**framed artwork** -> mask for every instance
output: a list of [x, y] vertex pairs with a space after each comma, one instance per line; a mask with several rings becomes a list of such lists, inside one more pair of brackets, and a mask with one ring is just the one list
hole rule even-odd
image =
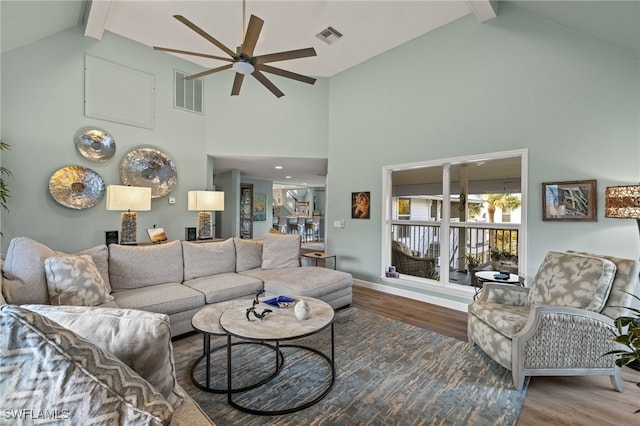
[[266, 221], [266, 210], [267, 198], [266, 194], [262, 193], [253, 193], [253, 221]]
[[352, 212], [351, 215], [352, 219], [370, 219], [370, 192], [352, 192], [351, 199]]
[[543, 221], [597, 221], [596, 209], [597, 205], [597, 197], [596, 180], [584, 180], [582, 181], [574, 181], [552, 182], [542, 183], [542, 195]]

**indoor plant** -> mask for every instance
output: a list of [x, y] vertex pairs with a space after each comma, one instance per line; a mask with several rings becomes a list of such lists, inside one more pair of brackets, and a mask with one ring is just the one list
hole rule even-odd
[[[9, 199], [9, 190], [7, 184], [4, 179], [5, 176], [9, 176], [12, 174], [10, 170], [0, 165], [0, 207], [8, 211], [7, 202], [8, 197]], [[10, 145], [4, 141], [0, 139], [0, 151], [6, 150], [10, 150]]]
[[[631, 364], [635, 364], [632, 368], [637, 369], [637, 366], [640, 361], [640, 309], [631, 307], [627, 308], [636, 315], [629, 316], [622, 316], [615, 319], [614, 321], [618, 334], [615, 338], [614, 341], [622, 345], [621, 349], [608, 352], [605, 355], [615, 354], [617, 358], [615, 362], [617, 366], [622, 367]], [[627, 293], [637, 300], [640, 301], [640, 297], [631, 293]], [[640, 388], [640, 382], [636, 382], [636, 386]], [[634, 412], [636, 413], [640, 412], [640, 408]]]

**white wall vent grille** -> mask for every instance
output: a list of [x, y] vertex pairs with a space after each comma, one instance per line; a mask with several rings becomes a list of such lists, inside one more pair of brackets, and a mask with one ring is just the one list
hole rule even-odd
[[328, 44], [331, 44], [336, 41], [342, 37], [344, 35], [335, 29], [333, 27], [329, 26], [316, 35], [319, 38], [324, 41]]
[[203, 83], [202, 79], [185, 80], [188, 75], [179, 71], [175, 71], [174, 86], [174, 107], [188, 111], [199, 113], [203, 113]]

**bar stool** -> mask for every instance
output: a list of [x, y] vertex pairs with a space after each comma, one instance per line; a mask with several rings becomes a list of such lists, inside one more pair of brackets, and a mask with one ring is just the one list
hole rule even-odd
[[292, 233], [296, 233], [300, 235], [303, 241], [307, 241], [305, 239], [305, 230], [306, 218], [304, 217], [298, 217], [296, 222], [292, 227]]
[[279, 216], [278, 218], [278, 222], [275, 226], [275, 227], [279, 232], [283, 233], [287, 233], [288, 231], [288, 221], [287, 217], [283, 216]]
[[310, 238], [312, 242], [313, 241], [320, 241], [320, 236], [319, 232], [320, 226], [320, 216], [313, 216], [312, 221], [305, 224], [306, 230], [306, 241], [309, 241]]

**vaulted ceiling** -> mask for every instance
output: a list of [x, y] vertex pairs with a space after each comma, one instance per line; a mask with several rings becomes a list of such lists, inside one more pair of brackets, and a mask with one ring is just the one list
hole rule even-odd
[[[253, 14], [266, 21], [254, 52], [262, 54], [309, 47], [314, 47], [318, 56], [282, 62], [279, 66], [291, 71], [316, 77], [330, 77], [364, 61], [469, 14], [481, 22], [499, 18], [499, 2], [486, 0], [371, 0], [247, 0], [244, 15], [242, 0], [175, 1], [165, 0], [24, 1], [0, 0], [1, 27], [0, 40], [1, 52], [8, 51], [78, 24], [83, 25], [86, 36], [99, 39], [108, 31], [149, 46], [160, 46], [220, 55], [219, 49], [172, 17], [177, 14], [185, 16], [231, 49], [235, 49], [243, 38], [243, 17], [247, 20]], [[640, 1], [517, 1], [508, 2], [528, 12], [605, 42], [636, 56], [640, 56]], [[218, 161], [226, 168], [240, 168], [244, 175], [286, 183], [270, 162], [259, 166], [245, 158], [225, 158]], [[312, 172], [295, 182], [313, 185], [324, 182], [327, 162], [316, 162], [313, 167], [325, 167], [321, 170], [307, 168]], [[327, 44], [315, 35], [330, 26], [344, 35], [332, 44]], [[181, 55], [185, 59], [211, 69], [223, 63], [214, 60]]]

